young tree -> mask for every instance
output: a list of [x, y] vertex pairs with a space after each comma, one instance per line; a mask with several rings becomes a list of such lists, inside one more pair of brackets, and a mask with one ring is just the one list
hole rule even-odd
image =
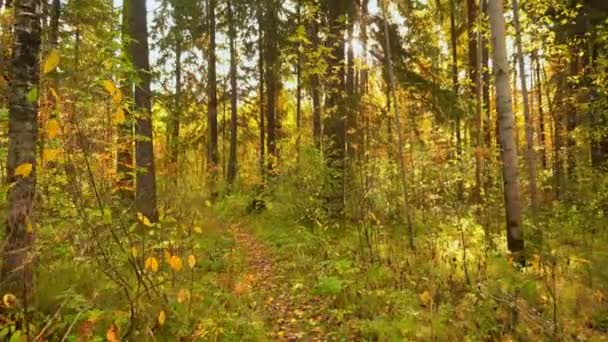
[[[37, 114], [38, 114], [37, 91], [39, 80], [39, 59], [41, 40], [41, 0], [21, 0], [15, 8], [15, 19], [12, 57], [9, 73], [11, 84], [9, 103], [9, 139], [7, 169], [7, 180], [10, 185], [8, 192], [6, 227], [1, 275], [2, 293], [12, 293], [23, 301], [24, 308], [28, 305], [28, 301], [31, 295], [33, 283], [32, 272], [34, 232], [32, 218], [36, 187], [36, 145], [38, 129]], [[35, 94], [34, 98], [29, 94]]]
[[504, 190], [504, 195], [506, 214], [507, 240], [509, 250], [514, 253], [521, 252], [525, 246], [521, 224], [522, 220], [518, 174], [517, 166], [518, 162], [514, 131], [514, 119], [510, 85], [509, 84], [509, 66], [506, 47], [506, 26], [503, 11], [503, 0], [489, 1], [488, 12], [492, 35], [493, 57], [493, 65], [496, 87], [496, 99], [499, 124], [499, 137], [500, 141]]
[[129, 35], [133, 40], [130, 45], [130, 56], [137, 71], [138, 78], [134, 93], [134, 107], [136, 119], [135, 132], [136, 136], [135, 143], [135, 151], [137, 172], [136, 173], [136, 197], [135, 202], [137, 210], [153, 222], [157, 219], [157, 209], [155, 168], [154, 161], [152, 120], [151, 109], [150, 74], [147, 17], [146, 0], [129, 0]]
[[208, 65], [208, 81], [207, 85], [208, 107], [207, 120], [208, 138], [207, 155], [208, 169], [211, 182], [214, 183], [218, 170], [219, 164], [218, 141], [218, 130], [217, 107], [218, 103], [217, 94], [216, 57], [216, 0], [208, 0], [208, 24], [209, 44], [207, 53]]
[[519, 16], [519, 8], [517, 0], [512, 0], [513, 13], [513, 17], [516, 35], [516, 51], [519, 67], [519, 74], [521, 85], [523, 106], [524, 112], [526, 145], [526, 154], [528, 166], [531, 202], [532, 208], [537, 208], [537, 203], [536, 169], [536, 153], [534, 147], [534, 129], [530, 109], [529, 97], [526, 76], [526, 68], [524, 60], [524, 55], [522, 46], [521, 31]]
[[231, 92], [230, 96], [231, 100], [231, 113], [230, 136], [230, 152], [228, 170], [227, 176], [229, 183], [233, 183], [237, 174], [237, 112], [238, 98], [237, 75], [237, 49], [236, 45], [237, 33], [235, 13], [235, 7], [232, 1], [228, 0], [227, 3], [227, 19], [229, 28], [228, 37], [229, 35], [230, 55], [230, 80]]

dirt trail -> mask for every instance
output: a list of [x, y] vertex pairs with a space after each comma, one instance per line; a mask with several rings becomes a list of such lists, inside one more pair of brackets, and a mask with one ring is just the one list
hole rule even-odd
[[246, 284], [238, 283], [235, 287], [235, 292], [244, 292], [251, 291], [260, 306], [269, 330], [269, 336], [270, 340], [293, 341], [323, 341], [325, 334], [316, 322], [326, 319], [322, 313], [320, 301], [316, 298], [304, 298], [308, 296], [295, 296], [292, 289], [288, 283], [281, 280], [283, 278], [274, 267], [271, 252], [268, 247], [245, 228], [237, 224], [230, 228], [237, 244], [245, 253], [247, 264], [247, 272], [244, 277]]

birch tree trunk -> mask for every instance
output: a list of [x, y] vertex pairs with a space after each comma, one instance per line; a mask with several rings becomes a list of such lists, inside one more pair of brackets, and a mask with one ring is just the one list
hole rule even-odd
[[23, 308], [27, 306], [32, 293], [33, 281], [32, 271], [34, 234], [32, 218], [36, 187], [36, 145], [38, 130], [37, 114], [38, 110], [37, 98], [32, 101], [28, 100], [28, 94], [37, 88], [39, 81], [39, 59], [41, 40], [41, 0], [22, 0], [15, 5], [13, 52], [9, 72], [11, 83], [9, 102], [9, 141], [7, 163], [7, 180], [9, 185], [7, 204], [6, 231], [4, 243], [1, 275], [2, 293], [12, 293], [23, 301]]
[[507, 57], [506, 40], [506, 26], [503, 11], [503, 0], [489, 1], [488, 12], [491, 29], [493, 49], [494, 73], [496, 85], [496, 105], [498, 114], [500, 151], [504, 186], [504, 193], [506, 216], [507, 240], [509, 250], [516, 253], [522, 251], [524, 247], [524, 242], [521, 224], [522, 220], [517, 163], [517, 152], [514, 134], [514, 120], [513, 109], [509, 79], [509, 65]]

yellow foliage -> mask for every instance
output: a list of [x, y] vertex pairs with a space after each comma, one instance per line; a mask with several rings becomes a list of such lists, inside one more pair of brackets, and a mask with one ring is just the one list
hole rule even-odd
[[188, 258], [188, 264], [191, 269], [193, 269], [195, 267], [196, 263], [196, 257], [194, 255], [190, 255]]
[[183, 263], [182, 259], [178, 256], [174, 255], [169, 259], [169, 264], [171, 268], [175, 271], [180, 271], [183, 267]]
[[58, 149], [44, 149], [43, 152], [43, 160], [47, 162], [57, 161], [55, 160], [57, 160], [60, 153], [60, 150]]
[[60, 57], [59, 51], [57, 49], [53, 49], [49, 53], [43, 66], [43, 73], [46, 74], [50, 73], [52, 71], [59, 65]]
[[55, 119], [50, 119], [47, 124], [47, 136], [49, 139], [53, 139], [59, 135], [60, 131], [60, 126], [57, 120]]
[[118, 328], [113, 324], [112, 324], [106, 333], [106, 338], [108, 342], [119, 342], [120, 340], [118, 336]]
[[432, 298], [429, 291], [427, 290], [424, 291], [424, 292], [419, 295], [419, 297], [423, 305], [428, 306], [431, 302]]
[[153, 271], [153, 272], [157, 272], [159, 267], [159, 265], [158, 260], [154, 257], [148, 257], [145, 262], [145, 269], [149, 269]]
[[137, 215], [138, 220], [145, 226], [149, 227], [153, 227], [154, 225], [145, 215], [140, 212], [138, 212]]
[[19, 165], [15, 170], [15, 176], [28, 177], [31, 173], [33, 169], [33, 167], [32, 163], [26, 163]]
[[119, 107], [114, 115], [113, 119], [113, 123], [117, 125], [122, 124], [126, 121], [125, 113], [124, 112], [123, 108]]
[[161, 310], [158, 315], [158, 317], [157, 319], [160, 326], [164, 325], [164, 324], [166, 320], [166, 314], [164, 310]]

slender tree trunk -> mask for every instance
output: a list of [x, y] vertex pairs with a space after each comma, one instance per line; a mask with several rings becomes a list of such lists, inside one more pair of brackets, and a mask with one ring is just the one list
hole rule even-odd
[[[133, 153], [134, 149], [133, 132], [132, 102], [133, 98], [133, 83], [125, 76], [121, 90], [125, 102], [123, 106], [123, 110], [125, 117], [124, 122], [118, 124], [117, 131], [117, 168], [118, 180], [117, 185], [119, 197], [124, 201], [131, 202], [134, 200], [133, 164]], [[130, 17], [129, 13], [131, 0], [123, 0], [122, 23], [121, 27], [122, 31], [122, 44], [123, 54], [130, 59], [131, 50], [130, 27]]]
[[[321, 84], [319, 75], [315, 72], [311, 77], [311, 93], [313, 109], [313, 136], [316, 148], [321, 150], [322, 132], [321, 105]], [[311, 34], [312, 36], [311, 40], [313, 47], [313, 51], [317, 51], [320, 47], [319, 29], [318, 18], [313, 18]]]
[[526, 153], [528, 165], [531, 205], [534, 210], [538, 205], [537, 195], [536, 172], [536, 154], [534, 144], [534, 129], [530, 106], [525, 70], [526, 70], [522, 45], [520, 21], [519, 20], [519, 13], [518, 0], [512, 0], [514, 23], [516, 34], [516, 51], [519, 67], [519, 73], [522, 91], [522, 96], [525, 124], [526, 148]]
[[276, 24], [278, 20], [278, 9], [279, 3], [275, 0], [267, 0], [265, 24], [265, 31], [264, 35], [265, 39], [266, 80], [267, 102], [266, 110], [267, 132], [267, 147], [269, 160], [267, 166], [269, 171], [274, 170], [277, 157], [276, 140], [277, 114], [277, 103], [279, 92], [279, 84], [280, 77], [279, 73], [280, 65], [278, 44], [276, 34]]
[[[485, 115], [485, 121], [484, 125], [485, 133], [484, 139], [486, 148], [490, 148], [492, 145], [492, 124], [490, 86], [489, 52], [489, 43], [487, 34], [483, 31], [482, 36], [482, 67], [483, 71], [482, 80], [483, 85], [482, 94], [484, 108], [483, 108]], [[482, 4], [482, 11], [485, 18], [487, 16], [488, 0], [481, 0]]]
[[259, 85], [259, 127], [260, 133], [259, 137], [260, 153], [259, 160], [260, 174], [263, 181], [266, 173], [265, 158], [266, 160], [265, 151], [266, 138], [265, 129], [265, 102], [264, 93], [265, 75], [264, 60], [265, 56], [264, 45], [264, 18], [263, 7], [260, 2], [257, 7], [258, 35], [258, 54], [259, 52], [258, 61]]
[[176, 60], [175, 63], [175, 95], [174, 104], [175, 110], [171, 118], [170, 139], [170, 163], [174, 173], [172, 177], [174, 177], [174, 181], [177, 183], [179, 166], [178, 168], [180, 149], [180, 124], [182, 113], [182, 105], [181, 101], [182, 93], [182, 40], [181, 35], [179, 32], [176, 36], [175, 55]]
[[[302, 107], [302, 46], [299, 42], [296, 47], [297, 51], [296, 74], [296, 147], [297, 159], [299, 162], [300, 156], [301, 135]], [[301, 25], [301, 2], [302, 1], [298, 0], [296, 6], [297, 23], [298, 27]]]
[[12, 293], [22, 301], [23, 307], [27, 308], [32, 294], [33, 284], [32, 264], [34, 257], [33, 245], [34, 239], [33, 205], [35, 201], [36, 183], [36, 147], [38, 124], [37, 116], [38, 108], [37, 99], [28, 100], [28, 94], [39, 85], [39, 59], [41, 40], [41, 0], [21, 0], [15, 8], [15, 18], [12, 56], [9, 72], [11, 83], [9, 102], [9, 142], [7, 160], [7, 178], [9, 186], [7, 202], [6, 233], [4, 239], [2, 268], [0, 274], [2, 293]]
[[136, 120], [135, 133], [138, 138], [135, 142], [135, 150], [137, 171], [136, 176], [136, 197], [135, 202], [137, 210], [152, 221], [157, 221], [156, 185], [153, 144], [153, 133], [151, 109], [150, 74], [146, 0], [129, 0], [130, 36], [133, 40], [130, 47], [133, 63], [138, 73], [139, 83], [135, 86], [134, 99], [135, 110], [138, 114]]
[[393, 103], [393, 107], [399, 147], [398, 147], [401, 182], [402, 208], [403, 212], [406, 217], [406, 222], [408, 231], [410, 248], [414, 249], [414, 234], [412, 220], [410, 211], [407, 178], [407, 171], [405, 157], [405, 138], [402, 130], [399, 106], [396, 93], [396, 83], [394, 73], [389, 32], [387, 10], [387, 5], [385, 0], [381, 0], [382, 12], [384, 24], [385, 43], [386, 59], [388, 71], [389, 83], [391, 90]]
[[[456, 95], [459, 93], [458, 70], [457, 36], [455, 18], [456, 7], [454, 1], [456, 0], [450, 0], [450, 17], [452, 61], [452, 79], [453, 91]], [[461, 166], [462, 158], [462, 144], [461, 121], [461, 117], [456, 117], [455, 121], [456, 149], [457, 158], [459, 167]], [[457, 183], [457, 195], [459, 200], [464, 199], [464, 187], [463, 183], [460, 179]]]
[[469, 78], [471, 86], [470, 90], [476, 101], [476, 113], [472, 136], [475, 159], [475, 186], [473, 192], [473, 200], [477, 203], [481, 203], [482, 173], [482, 164], [481, 155], [479, 151], [482, 145], [481, 131], [482, 129], [482, 108], [480, 87], [481, 85], [480, 68], [480, 64], [481, 51], [478, 45], [479, 41], [479, 35], [475, 28], [478, 23], [477, 5], [475, 0], [467, 0], [467, 9], [468, 19], [467, 23], [469, 63]]
[[227, 9], [229, 29], [230, 51], [230, 73], [231, 95], [231, 102], [230, 149], [230, 153], [228, 171], [228, 182], [233, 183], [237, 174], [237, 114], [238, 106], [237, 69], [237, 51], [236, 46], [237, 32], [232, 1], [228, 0], [227, 5]]
[[207, 154], [208, 162], [207, 167], [209, 174], [209, 183], [212, 188], [210, 190], [213, 197], [215, 193], [215, 183], [217, 180], [217, 176], [219, 169], [218, 136], [218, 128], [217, 109], [218, 105], [217, 92], [216, 63], [216, 22], [215, 20], [216, 0], [208, 0], [208, 28], [209, 32], [208, 61], [208, 82], [207, 86], [208, 106], [207, 120], [208, 138]]
[[542, 167], [546, 169], [547, 165], [546, 142], [546, 137], [545, 118], [543, 106], [542, 85], [542, 80], [540, 70], [540, 62], [536, 50], [533, 54], [532, 59], [535, 64], [535, 71], [537, 99], [538, 110], [539, 120], [539, 140], [541, 148], [541, 157]]
[[519, 184], [517, 165], [517, 152], [515, 144], [513, 107], [509, 82], [509, 65], [507, 57], [506, 40], [506, 26], [503, 11], [503, 0], [489, 1], [488, 11], [492, 35], [493, 49], [494, 71], [496, 86], [496, 100], [499, 119], [499, 130], [503, 175], [506, 216], [507, 240], [509, 250], [514, 253], [522, 251], [524, 247], [524, 239], [521, 225], [522, 221]]

